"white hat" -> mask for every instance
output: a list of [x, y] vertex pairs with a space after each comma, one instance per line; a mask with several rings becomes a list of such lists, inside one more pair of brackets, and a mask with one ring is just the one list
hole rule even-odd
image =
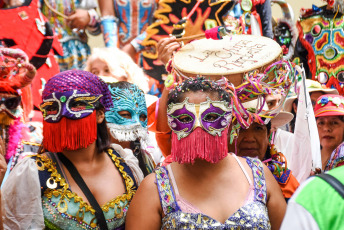
[[[271, 118], [271, 127], [273, 127], [277, 128], [282, 126], [290, 122], [293, 118], [294, 117], [292, 113], [283, 111], [281, 111], [273, 118]], [[251, 111], [256, 111], [257, 107], [258, 99], [256, 99], [251, 101], [243, 103], [242, 104], [246, 110]], [[265, 102], [263, 109], [263, 111], [268, 111], [269, 109], [266, 103]]]
[[[306, 86], [309, 92], [309, 93], [316, 92], [322, 92], [325, 94], [334, 94], [338, 95], [339, 94], [337, 90], [337, 89], [324, 88], [319, 82], [313, 80], [307, 79], [306, 80]], [[292, 110], [292, 105], [295, 100], [297, 97], [296, 93], [295, 92], [291, 92], [291, 96], [288, 96], [286, 100], [284, 105], [283, 110], [287, 112], [291, 112]], [[300, 82], [299, 83], [300, 85]]]

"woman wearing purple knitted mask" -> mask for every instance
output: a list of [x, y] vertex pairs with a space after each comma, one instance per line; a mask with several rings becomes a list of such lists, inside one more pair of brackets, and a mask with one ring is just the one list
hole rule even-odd
[[105, 114], [113, 105], [107, 85], [100, 78], [86, 71], [65, 71], [56, 75], [48, 81], [43, 92], [43, 101], [40, 107], [44, 117], [43, 132], [43, 151], [36, 155], [23, 159], [13, 170], [3, 188], [3, 221], [6, 229], [86, 229], [124, 229], [125, 216], [130, 202], [136, 190], [137, 185], [132, 172], [120, 156], [113, 149], [109, 148], [110, 143], [105, 120]]

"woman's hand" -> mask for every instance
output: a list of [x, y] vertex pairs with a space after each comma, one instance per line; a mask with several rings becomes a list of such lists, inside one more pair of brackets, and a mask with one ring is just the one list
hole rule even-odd
[[157, 45], [158, 54], [158, 58], [165, 66], [172, 57], [174, 51], [181, 47], [180, 43], [177, 42], [175, 37], [167, 37], [160, 40]]
[[68, 16], [67, 22], [70, 28], [76, 28], [80, 30], [86, 28], [90, 21], [90, 17], [87, 10], [81, 9], [76, 9], [75, 12]]

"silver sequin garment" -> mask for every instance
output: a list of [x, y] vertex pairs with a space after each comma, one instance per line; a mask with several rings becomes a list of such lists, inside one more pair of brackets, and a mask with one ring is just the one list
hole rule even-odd
[[163, 167], [157, 169], [156, 172], [157, 183], [160, 196], [160, 199], [165, 216], [162, 220], [162, 229], [212, 229], [216, 230], [233, 229], [271, 229], [266, 203], [266, 189], [265, 178], [262, 164], [258, 159], [247, 158], [247, 162], [253, 170], [254, 190], [255, 193], [253, 202], [248, 203], [241, 207], [222, 224], [216, 220], [202, 213], [185, 213], [181, 211], [176, 201], [175, 195], [169, 180], [168, 171]]

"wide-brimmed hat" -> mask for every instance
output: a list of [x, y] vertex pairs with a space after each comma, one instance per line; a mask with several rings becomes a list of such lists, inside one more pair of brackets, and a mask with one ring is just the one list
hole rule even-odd
[[339, 95], [331, 94], [326, 94], [328, 95], [323, 95], [317, 99], [317, 101], [314, 110], [315, 117], [330, 116], [344, 116], [344, 97]]
[[[325, 94], [334, 94], [338, 95], [338, 93], [337, 89], [331, 88], [333, 89], [328, 88], [324, 88], [319, 82], [308, 79], [306, 79], [306, 86], [309, 92], [309, 93], [316, 92], [322, 92]], [[291, 112], [292, 110], [292, 105], [295, 100], [297, 97], [296, 93], [294, 92], [289, 93], [291, 94], [287, 98], [284, 105], [283, 110], [287, 112]]]
[[[292, 113], [283, 111], [281, 111], [273, 118], [271, 118], [271, 127], [273, 127], [277, 128], [282, 126], [290, 122], [293, 118], [294, 117]], [[251, 112], [255, 112], [257, 108], [257, 106], [258, 100], [256, 99], [251, 101], [243, 103], [242, 104], [246, 110], [250, 111]], [[262, 111], [268, 111], [269, 109], [266, 103], [265, 103]]]

